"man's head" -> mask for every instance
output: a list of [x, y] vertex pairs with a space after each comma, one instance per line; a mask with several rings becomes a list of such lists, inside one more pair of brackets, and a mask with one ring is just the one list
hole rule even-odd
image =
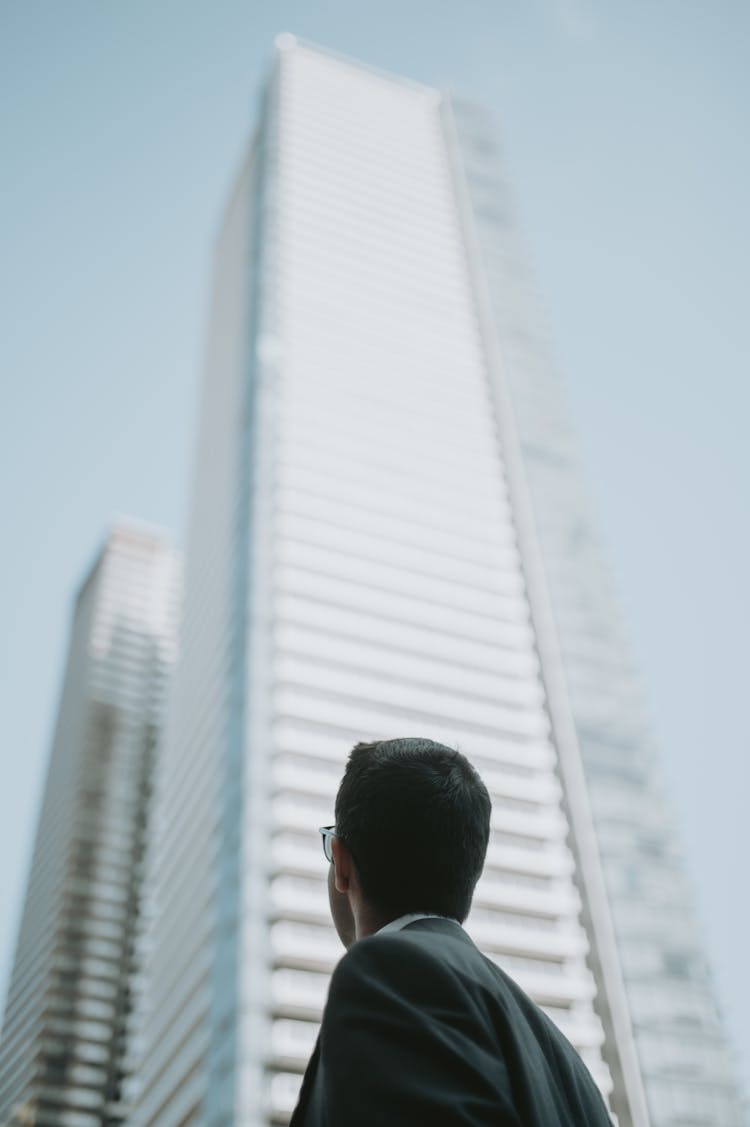
[[406, 913], [422, 912], [448, 916], [464, 921], [468, 913], [475, 885], [483, 867], [489, 836], [491, 804], [487, 789], [474, 768], [461, 753], [428, 739], [408, 738], [356, 744], [350, 756], [335, 802], [336, 832], [330, 902], [338, 931], [347, 946], [353, 937], [345, 921], [348, 907], [381, 925]]

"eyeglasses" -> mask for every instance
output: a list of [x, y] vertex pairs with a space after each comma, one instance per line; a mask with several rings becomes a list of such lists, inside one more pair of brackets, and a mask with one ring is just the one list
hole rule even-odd
[[335, 830], [335, 825], [320, 827], [319, 831], [322, 837], [323, 851], [327, 861], [333, 863], [333, 856], [332, 852], [331, 839], [337, 836]]

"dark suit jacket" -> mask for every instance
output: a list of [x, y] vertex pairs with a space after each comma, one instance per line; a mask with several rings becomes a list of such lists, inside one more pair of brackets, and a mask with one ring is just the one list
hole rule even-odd
[[332, 978], [318, 1042], [306, 1071], [291, 1127], [612, 1127], [602, 1098], [580, 1057], [554, 1025], [511, 979], [482, 954], [457, 922], [434, 918], [415, 921], [400, 931], [372, 936], [355, 943], [339, 963]]

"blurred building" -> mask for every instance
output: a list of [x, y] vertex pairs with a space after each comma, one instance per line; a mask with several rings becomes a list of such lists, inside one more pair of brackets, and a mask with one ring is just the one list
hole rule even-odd
[[652, 776], [650, 756], [591, 539], [554, 378], [540, 349], [491, 128], [483, 115], [439, 93], [281, 37], [252, 145], [229, 202], [219, 237], [188, 546], [184, 634], [165, 748], [153, 866], [153, 910], [133, 1122], [138, 1127], [251, 1127], [287, 1121], [315, 1035], [331, 969], [342, 952], [328, 918], [324, 861], [316, 827], [332, 821], [333, 799], [349, 748], [357, 740], [421, 734], [459, 746], [481, 770], [494, 798], [492, 841], [467, 928], [479, 944], [523, 985], [577, 1046], [623, 1125], [737, 1124], [737, 1106], [703, 961], [690, 934], [684, 889]]
[[159, 535], [124, 524], [113, 529], [77, 596], [62, 692], [7, 1001], [0, 1051], [0, 1123], [57, 1127], [99, 1127], [120, 1122], [131, 993], [156, 745], [160, 730], [165, 684], [174, 658], [178, 599], [178, 563]]
[[529, 504], [517, 516], [534, 522], [539, 562], [562, 662], [545, 668], [548, 678], [561, 676], [583, 769], [639, 1062], [652, 1127], [737, 1127], [744, 1122], [734, 1061], [727, 1046], [676, 837], [664, 791], [639, 684], [629, 656], [608, 569], [604, 565], [590, 515], [586, 489], [564, 401], [564, 391], [540, 329], [543, 323], [519, 239], [513, 203], [497, 149], [497, 132], [488, 116], [472, 106], [454, 106], [455, 140], [464, 172], [465, 204], [472, 217], [471, 247], [482, 313], [503, 379]]

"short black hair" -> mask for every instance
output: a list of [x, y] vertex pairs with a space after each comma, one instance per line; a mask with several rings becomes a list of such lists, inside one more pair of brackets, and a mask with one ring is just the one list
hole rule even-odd
[[468, 914], [474, 889], [483, 867], [489, 838], [491, 807], [488, 791], [476, 770], [460, 752], [428, 739], [404, 738], [357, 744], [352, 750], [335, 801], [336, 832], [351, 851], [364, 896], [375, 909], [394, 918], [412, 912], [434, 913], [464, 920]]

